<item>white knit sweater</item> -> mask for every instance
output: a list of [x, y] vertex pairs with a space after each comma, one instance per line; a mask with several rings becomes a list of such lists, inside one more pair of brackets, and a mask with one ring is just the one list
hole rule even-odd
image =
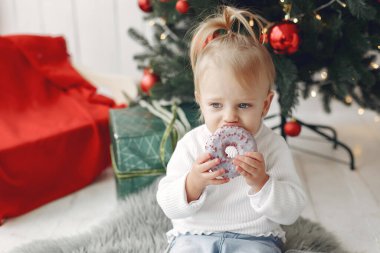
[[252, 192], [242, 176], [237, 177], [222, 185], [208, 185], [198, 200], [188, 203], [185, 188], [185, 179], [194, 162], [205, 150], [205, 143], [211, 133], [204, 124], [187, 133], [179, 142], [167, 166], [167, 174], [159, 183], [157, 195], [157, 201], [167, 217], [172, 220], [173, 229], [167, 233], [169, 239], [179, 234], [189, 233], [194, 234], [209, 234], [213, 232], [227, 231], [258, 236], [267, 236], [271, 235], [278, 236], [285, 242], [285, 232], [281, 229], [280, 224], [287, 225], [294, 223], [305, 206], [306, 198], [294, 166], [290, 151], [284, 139], [263, 124], [255, 136], [259, 152], [265, 157], [266, 171], [270, 178], [261, 190], [256, 193]]

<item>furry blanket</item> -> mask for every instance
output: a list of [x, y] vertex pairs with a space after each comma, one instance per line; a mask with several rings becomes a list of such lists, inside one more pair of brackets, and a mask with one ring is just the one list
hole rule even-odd
[[[116, 210], [104, 221], [89, 232], [72, 237], [63, 238], [51, 240], [40, 240], [23, 245], [10, 252], [13, 253], [38, 253], [42, 252], [57, 253], [115, 253], [119, 252], [132, 253], [150, 253], [163, 252], [167, 245], [165, 233], [170, 229], [171, 225], [170, 221], [166, 218], [156, 202], [155, 194], [157, 186], [156, 183], [139, 192], [131, 195], [124, 200], [120, 202]], [[341, 248], [335, 237], [318, 224], [302, 218], [299, 218], [292, 226], [283, 226], [287, 234], [287, 242], [285, 246], [288, 253], [305, 252], [320, 252], [349, 253]]]

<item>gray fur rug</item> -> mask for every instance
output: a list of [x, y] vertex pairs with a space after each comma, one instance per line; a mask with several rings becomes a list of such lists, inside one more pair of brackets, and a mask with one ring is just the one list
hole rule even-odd
[[[130, 195], [124, 200], [119, 202], [117, 209], [103, 222], [88, 232], [77, 236], [51, 240], [40, 240], [29, 243], [15, 249], [10, 253], [102, 253], [150, 253], [163, 252], [167, 245], [165, 234], [171, 227], [171, 223], [165, 216], [156, 202], [155, 194], [157, 186], [157, 182], [141, 191]], [[327, 231], [318, 224], [302, 218], [300, 218], [292, 225], [283, 227], [287, 235], [287, 242], [285, 246], [288, 253], [305, 252], [318, 252], [349, 253], [340, 246], [334, 235]]]

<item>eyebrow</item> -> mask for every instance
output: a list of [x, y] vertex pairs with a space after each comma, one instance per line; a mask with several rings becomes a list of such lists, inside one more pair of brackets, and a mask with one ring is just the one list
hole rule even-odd
[[224, 98], [219, 97], [207, 97], [204, 99], [208, 101], [211, 100], [220, 100]]
[[[257, 100], [257, 99], [250, 97], [246, 97], [244, 98], [240, 98], [235, 102], [240, 102], [253, 101]], [[205, 98], [206, 101], [220, 100], [224, 100], [223, 99], [222, 97], [208, 97], [210, 98]]]

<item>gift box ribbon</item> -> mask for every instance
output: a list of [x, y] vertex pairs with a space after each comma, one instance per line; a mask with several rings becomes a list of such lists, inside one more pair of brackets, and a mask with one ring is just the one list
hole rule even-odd
[[113, 150], [111, 145], [110, 149], [111, 151], [111, 156], [112, 166], [114, 169], [115, 174], [118, 179], [125, 179], [137, 177], [146, 176], [154, 176], [159, 175], [167, 173], [166, 172], [165, 168], [151, 169], [138, 169], [135, 171], [123, 172], [118, 169], [115, 159]]

